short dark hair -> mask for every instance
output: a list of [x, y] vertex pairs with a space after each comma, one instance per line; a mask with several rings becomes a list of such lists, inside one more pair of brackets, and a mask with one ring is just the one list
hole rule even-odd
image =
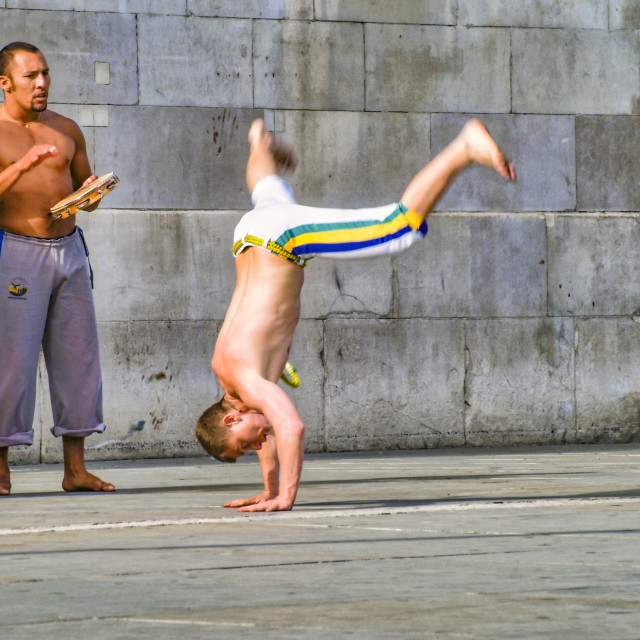
[[8, 70], [14, 58], [16, 52], [21, 51], [26, 51], [32, 53], [39, 53], [40, 51], [36, 46], [29, 43], [19, 41], [15, 41], [5, 46], [0, 52], [0, 76], [9, 76]]
[[223, 423], [223, 418], [232, 408], [225, 399], [224, 394], [219, 401], [208, 408], [204, 412], [197, 421], [195, 431], [197, 439], [205, 451], [220, 461], [225, 462], [234, 463], [237, 458], [227, 455], [225, 452], [229, 436], [229, 430]]

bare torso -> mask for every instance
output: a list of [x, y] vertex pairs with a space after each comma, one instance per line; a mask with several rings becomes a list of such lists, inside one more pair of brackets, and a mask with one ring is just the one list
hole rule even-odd
[[249, 247], [236, 258], [237, 281], [236, 287], [215, 348], [212, 364], [221, 386], [227, 394], [239, 399], [239, 391], [243, 377], [249, 370], [272, 382], [277, 382], [286, 363], [300, 312], [300, 294], [304, 278], [302, 268], [262, 249]]
[[46, 238], [62, 237], [72, 232], [75, 225], [74, 216], [55, 221], [50, 214], [50, 208], [75, 190], [90, 174], [89, 166], [85, 155], [82, 155], [83, 166], [77, 166], [78, 127], [72, 121], [48, 110], [28, 128], [14, 122], [0, 121], [0, 171], [15, 163], [35, 145], [45, 144], [56, 146], [57, 155], [47, 158], [22, 175], [10, 188], [0, 195], [0, 229], [22, 235]]

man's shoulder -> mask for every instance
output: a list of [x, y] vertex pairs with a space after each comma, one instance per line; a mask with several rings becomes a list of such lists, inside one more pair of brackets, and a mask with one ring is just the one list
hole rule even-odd
[[47, 109], [41, 116], [40, 121], [42, 124], [46, 124], [55, 128], [72, 129], [79, 129], [79, 125], [72, 119], [57, 112], [50, 109]]

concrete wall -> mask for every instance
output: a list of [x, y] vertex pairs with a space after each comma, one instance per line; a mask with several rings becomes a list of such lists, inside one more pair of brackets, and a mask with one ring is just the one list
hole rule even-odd
[[[412, 174], [445, 145], [470, 115], [480, 114], [517, 166], [519, 181], [511, 186], [481, 167], [470, 169], [457, 180], [431, 217], [428, 241], [405, 255], [363, 263], [313, 262], [307, 269], [302, 318], [291, 355], [300, 370], [304, 386], [291, 394], [306, 421], [308, 451], [378, 448], [503, 445], [636, 440], [640, 437], [640, 189], [640, 10], [635, 0], [43, 0], [0, 0], [0, 41], [31, 40], [43, 49], [53, 70], [52, 107], [80, 121], [97, 174], [115, 171], [123, 182], [97, 212], [78, 216], [93, 251], [108, 431], [87, 441], [89, 459], [199, 454], [193, 434], [194, 420], [220, 393], [208, 362], [235, 282], [230, 248], [233, 226], [250, 203], [243, 183], [247, 128], [254, 117], [263, 116], [301, 150], [302, 164], [293, 182], [298, 198], [306, 204], [360, 206], [396, 201]], [[51, 437], [45, 370], [42, 366], [36, 446], [12, 453], [14, 461], [59, 460], [61, 443]]]

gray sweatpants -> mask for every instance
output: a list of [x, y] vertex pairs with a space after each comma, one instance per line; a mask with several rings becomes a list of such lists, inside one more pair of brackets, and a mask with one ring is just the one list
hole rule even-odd
[[42, 344], [47, 369], [54, 424], [51, 432], [56, 436], [68, 435], [82, 437], [105, 430], [102, 414], [102, 386], [97, 331], [88, 254], [81, 230], [77, 228], [71, 235], [58, 239], [31, 238], [0, 231], [0, 446], [32, 444], [37, 370], [40, 348]]

